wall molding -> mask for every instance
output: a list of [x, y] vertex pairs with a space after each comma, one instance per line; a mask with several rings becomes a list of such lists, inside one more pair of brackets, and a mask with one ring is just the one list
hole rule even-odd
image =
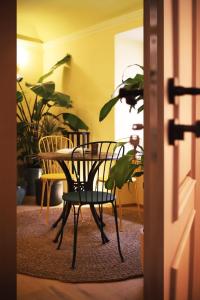
[[44, 47], [52, 47], [58, 43], [67, 42], [79, 39], [84, 38], [93, 34], [109, 29], [111, 29], [119, 25], [120, 25], [136, 20], [143, 20], [143, 9], [142, 9], [123, 15], [119, 16], [97, 24], [71, 34], [58, 38], [54, 40], [48, 41], [44, 43]]

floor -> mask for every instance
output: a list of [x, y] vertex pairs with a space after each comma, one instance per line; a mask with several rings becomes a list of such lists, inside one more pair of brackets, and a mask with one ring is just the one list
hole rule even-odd
[[[54, 280], [42, 279], [21, 274], [17, 274], [17, 300], [61, 300], [59, 299], [68, 300], [135, 300], [143, 300], [143, 278], [134, 279], [117, 282], [107, 283], [89, 283], [77, 284], [65, 283], [58, 281]], [[34, 205], [33, 200], [26, 199], [25, 205], [18, 206], [17, 209], [19, 211], [23, 210], [38, 209], [38, 206]], [[130, 209], [126, 208], [123, 208], [123, 214], [125, 218], [131, 218]]]

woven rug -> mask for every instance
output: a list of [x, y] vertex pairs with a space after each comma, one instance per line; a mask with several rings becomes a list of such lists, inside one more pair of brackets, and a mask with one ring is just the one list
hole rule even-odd
[[[50, 229], [50, 225], [45, 225], [45, 216], [38, 218], [38, 210], [26, 211], [18, 213], [17, 218], [18, 225], [17, 228], [17, 272], [20, 273], [42, 278], [54, 279], [66, 282], [76, 283], [85, 282], [106, 282], [123, 280], [143, 276], [140, 259], [140, 230], [143, 225], [127, 221], [123, 221], [123, 230], [120, 234], [121, 247], [125, 262], [122, 263], [119, 256], [117, 245], [115, 225], [113, 216], [108, 214], [104, 214], [105, 231], [110, 241], [103, 245], [101, 241], [100, 233], [96, 225], [91, 217], [90, 210], [86, 207], [83, 211], [83, 218], [79, 223], [77, 247], [76, 270], [71, 269], [72, 248], [73, 234], [73, 215], [70, 214], [65, 230], [62, 244], [60, 250], [56, 249], [57, 244], [52, 242], [57, 232], [58, 228]], [[61, 208], [50, 209], [49, 224], [53, 223], [61, 213]]]

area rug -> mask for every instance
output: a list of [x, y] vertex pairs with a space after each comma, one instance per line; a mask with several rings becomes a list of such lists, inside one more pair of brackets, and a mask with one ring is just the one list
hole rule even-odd
[[[127, 221], [123, 221], [123, 230], [120, 234], [121, 247], [125, 262], [122, 263], [119, 256], [117, 245], [115, 225], [113, 216], [108, 214], [104, 214], [105, 231], [110, 241], [102, 246], [100, 233], [90, 214], [90, 210], [88, 208], [83, 211], [83, 218], [79, 223], [77, 247], [76, 270], [71, 269], [72, 248], [73, 234], [73, 217], [71, 213], [65, 230], [63, 240], [60, 250], [56, 250], [56, 244], [52, 242], [57, 232], [58, 228], [50, 229], [50, 225], [45, 225], [45, 216], [39, 219], [38, 210], [26, 211], [18, 213], [17, 218], [17, 272], [41, 278], [55, 279], [65, 282], [77, 283], [96, 282], [106, 282], [123, 280], [143, 276], [140, 258], [140, 230], [143, 225]], [[53, 223], [61, 213], [61, 208], [50, 209], [49, 224]]]

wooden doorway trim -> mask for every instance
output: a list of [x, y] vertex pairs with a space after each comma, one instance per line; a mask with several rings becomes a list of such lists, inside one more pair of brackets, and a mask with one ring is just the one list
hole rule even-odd
[[[196, 201], [195, 205], [196, 213], [196, 217], [194, 227], [194, 255], [193, 257], [195, 262], [194, 266], [193, 275], [193, 280], [192, 299], [196, 300], [199, 299], [200, 293], [200, 287], [199, 283], [200, 277], [200, 258], [199, 254], [200, 244], [200, 226], [199, 222], [200, 218], [200, 139], [196, 139], [195, 157], [194, 174], [197, 181], [196, 186]], [[193, 21], [196, 22], [196, 29], [194, 33], [196, 44], [194, 48], [194, 57], [195, 57], [194, 61], [195, 75], [193, 79], [195, 87], [200, 87], [200, 37], [199, 33], [200, 23], [200, 0], [195, 0], [194, 3], [194, 8], [193, 8], [196, 13], [196, 19]], [[200, 120], [200, 96], [197, 96], [194, 105], [194, 121]]]
[[[158, 149], [159, 145], [164, 145], [163, 122], [163, 106], [160, 105], [160, 99], [163, 99], [163, 86], [158, 84], [158, 77], [163, 83], [163, 1], [144, 1], [144, 89], [145, 108], [144, 113], [144, 145], [145, 151], [144, 202], [144, 290], [144, 299], [163, 299], [163, 284], [164, 280], [163, 275], [163, 264], [164, 258], [163, 247], [159, 247], [163, 244], [163, 220], [164, 216], [163, 212], [164, 208], [163, 194], [164, 192], [163, 181], [163, 177], [158, 174], [163, 174], [164, 162], [163, 154], [165, 149]], [[157, 48], [157, 43], [159, 39], [159, 51]]]

